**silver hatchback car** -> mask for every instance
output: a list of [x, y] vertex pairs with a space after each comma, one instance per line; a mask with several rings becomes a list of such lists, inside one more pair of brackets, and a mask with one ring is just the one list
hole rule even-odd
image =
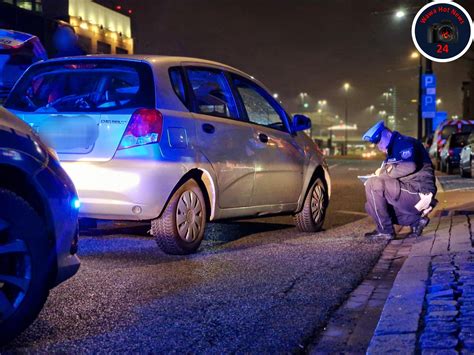
[[312, 233], [321, 229], [330, 197], [330, 179], [326, 162], [317, 146], [303, 131], [311, 127], [308, 117], [297, 115], [291, 118], [280, 105], [255, 78], [229, 66], [201, 59], [161, 56], [86, 56], [45, 61], [31, 66], [15, 86], [4, 105], [33, 127], [44, 140], [57, 151], [62, 165], [75, 184], [81, 201], [80, 216], [99, 219], [151, 221], [151, 233], [164, 251], [173, 254], [187, 254], [195, 251], [202, 241], [206, 222], [229, 218], [252, 217], [275, 214], [294, 214], [298, 229]]

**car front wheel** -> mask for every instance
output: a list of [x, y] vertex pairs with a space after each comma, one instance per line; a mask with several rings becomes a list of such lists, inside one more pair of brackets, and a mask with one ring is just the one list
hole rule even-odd
[[309, 190], [305, 199], [302, 210], [298, 213], [294, 217], [297, 228], [303, 232], [317, 232], [322, 229], [328, 204], [328, 198], [326, 185], [322, 179], [318, 177]]
[[454, 169], [451, 163], [449, 162], [447, 162], [446, 165], [446, 172], [451, 175], [452, 173], [453, 175]]
[[158, 246], [167, 254], [183, 255], [195, 252], [199, 247], [203, 239], [207, 216], [205, 200], [202, 191], [195, 180], [191, 179], [180, 186], [172, 196], [165, 209], [162, 216], [152, 221], [151, 228], [151, 233], [156, 239]]
[[29, 203], [16, 194], [8, 190], [0, 189], [0, 344], [6, 344], [32, 323], [44, 305], [49, 291], [48, 282], [48, 272], [50, 260], [48, 253], [49, 249], [46, 229], [43, 221]]

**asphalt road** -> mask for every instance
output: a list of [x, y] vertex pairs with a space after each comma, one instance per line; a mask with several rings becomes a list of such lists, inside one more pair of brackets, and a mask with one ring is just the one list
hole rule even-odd
[[198, 254], [186, 257], [171, 257], [161, 253], [142, 225], [101, 224], [100, 229], [86, 231], [80, 242], [81, 269], [75, 277], [53, 290], [44, 309], [35, 323], [3, 351], [78, 352], [251, 352], [287, 352], [300, 350], [318, 333], [331, 313], [371, 269], [383, 249], [385, 241], [368, 241], [361, 235], [374, 226], [365, 220], [336, 228], [337, 226], [363, 217], [363, 188], [354, 177], [375, 170], [377, 162], [331, 161], [334, 191], [325, 231], [317, 234], [298, 233], [287, 218], [268, 218], [263, 220], [212, 224], [208, 227], [207, 239]]

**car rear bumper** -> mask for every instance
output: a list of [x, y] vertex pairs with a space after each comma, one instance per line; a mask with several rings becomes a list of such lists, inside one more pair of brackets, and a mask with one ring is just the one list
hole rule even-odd
[[158, 217], [175, 187], [186, 171], [185, 167], [179, 163], [149, 160], [115, 159], [107, 162], [63, 162], [62, 165], [75, 184], [81, 202], [80, 217], [103, 219], [128, 220], [150, 220]]

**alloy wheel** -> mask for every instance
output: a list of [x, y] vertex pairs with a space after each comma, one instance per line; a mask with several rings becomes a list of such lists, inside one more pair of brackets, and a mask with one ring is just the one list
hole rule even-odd
[[318, 185], [316, 185], [312, 192], [311, 203], [311, 212], [313, 220], [317, 225], [321, 221], [323, 217], [324, 203], [324, 191], [322, 186]]
[[178, 233], [181, 239], [187, 242], [192, 242], [197, 239], [203, 226], [203, 207], [196, 193], [192, 191], [185, 191], [180, 197], [176, 212], [176, 218]]
[[10, 226], [7, 222], [0, 218], [0, 322], [8, 318], [21, 304], [28, 290], [30, 284], [32, 267], [31, 260], [27, 247], [24, 241], [20, 239], [15, 239], [15, 237], [10, 235], [11, 231]]

